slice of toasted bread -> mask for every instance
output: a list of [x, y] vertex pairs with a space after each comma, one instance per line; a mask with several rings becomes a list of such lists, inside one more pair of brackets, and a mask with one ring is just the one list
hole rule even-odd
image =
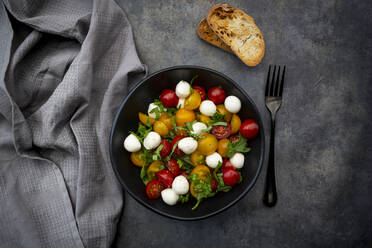
[[227, 4], [219, 4], [212, 7], [207, 14], [207, 21], [210, 27], [218, 37], [228, 45], [231, 49], [243, 62], [249, 66], [254, 66], [260, 63], [260, 62], [264, 56], [264, 52], [265, 48], [263, 36], [261, 32], [254, 22], [254, 19], [242, 11]]
[[209, 26], [206, 19], [205, 18], [199, 23], [197, 31], [199, 37], [209, 43], [213, 45], [223, 49], [228, 52], [232, 53], [231, 49], [222, 41], [218, 38], [218, 37]]

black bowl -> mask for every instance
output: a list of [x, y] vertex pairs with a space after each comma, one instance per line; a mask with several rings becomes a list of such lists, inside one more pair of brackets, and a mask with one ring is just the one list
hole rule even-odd
[[[143, 205], [157, 213], [176, 219], [183, 220], [195, 220], [205, 218], [221, 212], [231, 206], [243, 197], [253, 186], [260, 172], [263, 163], [264, 147], [264, 134], [262, 122], [258, 111], [253, 101], [241, 87], [231, 79], [219, 72], [206, 68], [195, 66], [178, 66], [161, 70], [152, 74], [140, 82], [128, 95], [121, 104], [114, 120], [111, 132], [110, 143], [110, 154], [113, 168], [120, 182], [131, 196]], [[153, 200], [148, 199], [145, 193], [145, 187], [140, 178], [140, 169], [130, 163], [130, 154], [124, 150], [123, 143], [124, 140], [130, 130], [135, 131], [138, 125], [138, 112], [147, 112], [148, 104], [160, 95], [161, 91], [166, 88], [175, 89], [176, 84], [181, 80], [189, 81], [194, 75], [199, 75], [195, 81], [194, 85], [200, 85], [207, 89], [213, 86], [219, 85], [223, 87], [228, 95], [235, 95], [242, 101], [242, 108], [239, 114], [242, 120], [249, 118], [254, 118], [261, 128], [257, 138], [248, 142], [252, 149], [245, 157], [245, 164], [241, 171], [243, 178], [242, 183], [235, 186], [230, 192], [226, 193], [220, 192], [214, 197], [203, 200], [196, 210], [190, 210], [195, 203], [194, 198], [187, 203], [170, 206], [166, 205], [161, 199]]]

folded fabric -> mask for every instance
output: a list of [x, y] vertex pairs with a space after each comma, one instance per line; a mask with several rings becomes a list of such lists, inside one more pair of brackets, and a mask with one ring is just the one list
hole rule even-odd
[[146, 67], [140, 62], [135, 49], [131, 27], [123, 10], [113, 1], [104, 0], [84, 1], [67, 0], [61, 1], [49, 0], [29, 1], [25, 0], [13, 1], [4, 0], [0, 5], [0, 186], [0, 247], [108, 247], [113, 241], [123, 202], [123, 195], [111, 167], [108, 149], [109, 134], [115, 112], [132, 84], [145, 75]]

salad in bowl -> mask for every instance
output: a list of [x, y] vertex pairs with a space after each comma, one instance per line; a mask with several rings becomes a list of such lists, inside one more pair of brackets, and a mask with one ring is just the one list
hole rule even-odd
[[143, 189], [149, 199], [156, 199], [160, 198], [168, 205], [182, 204], [189, 201], [195, 201], [193, 210], [197, 208], [201, 202], [222, 193], [227, 194], [236, 185], [244, 180], [240, 171], [244, 165], [245, 156], [249, 156], [248, 140], [255, 139], [259, 131], [259, 126], [254, 119], [248, 118], [244, 120], [238, 115], [243, 105], [237, 96], [227, 95], [225, 89], [217, 84], [207, 89], [193, 83], [197, 76], [189, 81], [180, 80], [173, 89], [167, 88], [163, 89], [159, 97], [148, 103], [147, 113], [138, 112], [138, 130], [131, 130], [124, 140], [124, 148], [130, 155], [131, 165], [139, 167], [138, 174], [144, 184]]

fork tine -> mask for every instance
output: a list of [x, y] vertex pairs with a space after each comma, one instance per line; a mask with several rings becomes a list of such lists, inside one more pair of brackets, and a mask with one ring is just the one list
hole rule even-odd
[[269, 65], [269, 68], [267, 78], [266, 87], [265, 92], [265, 96], [268, 96], [269, 95], [269, 91], [270, 77], [271, 65]]
[[280, 86], [279, 82], [280, 72], [281, 67], [279, 66], [278, 65], [278, 69], [276, 81], [275, 83], [273, 95], [275, 96], [279, 96], [279, 90]]
[[271, 82], [269, 95], [272, 96], [274, 96], [274, 88], [275, 80], [276, 70], [276, 66], [275, 64], [274, 69], [272, 76]]
[[280, 84], [279, 96], [281, 97], [283, 92], [283, 88], [284, 82], [285, 72], [286, 66], [284, 65], [283, 69], [282, 76]]

